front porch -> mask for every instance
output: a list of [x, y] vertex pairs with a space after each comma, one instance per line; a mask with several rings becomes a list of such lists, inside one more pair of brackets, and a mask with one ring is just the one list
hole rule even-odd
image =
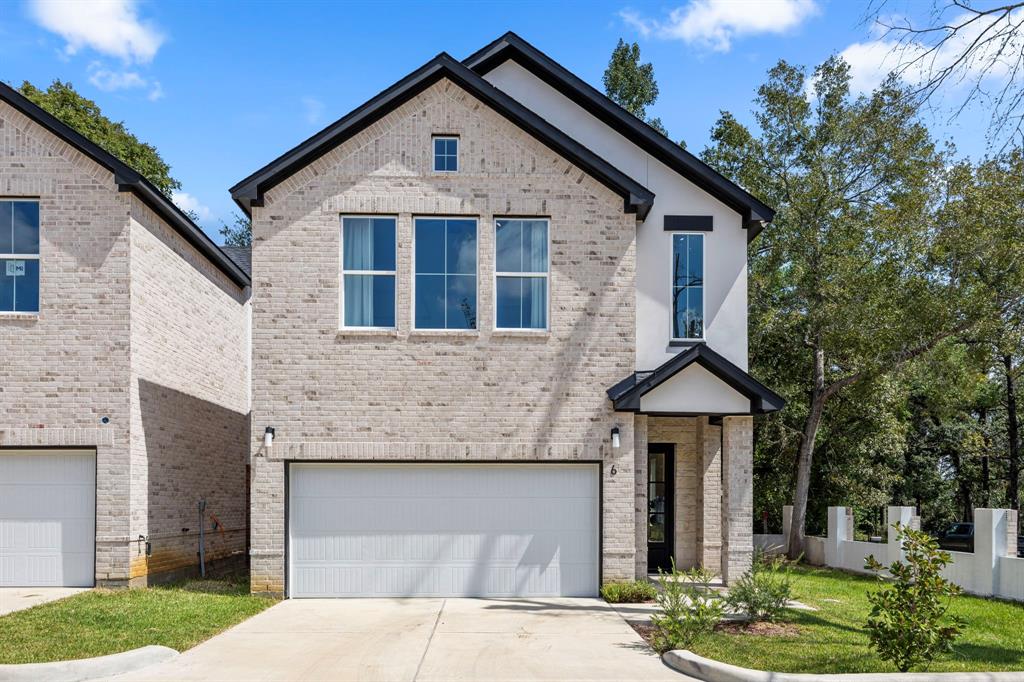
[[753, 416], [782, 409], [783, 399], [702, 343], [679, 354], [654, 371], [635, 373], [607, 391], [617, 411], [634, 412], [636, 560], [635, 574], [638, 579], [671, 567], [673, 559], [677, 568], [705, 567], [729, 584], [750, 569], [753, 556], [753, 503], [752, 476]]

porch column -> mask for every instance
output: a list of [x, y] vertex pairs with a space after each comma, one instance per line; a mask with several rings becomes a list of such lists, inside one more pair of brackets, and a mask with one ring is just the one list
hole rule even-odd
[[722, 566], [722, 472], [721, 445], [722, 431], [720, 426], [709, 424], [707, 417], [697, 418], [696, 439], [698, 481], [696, 507], [697, 561], [699, 565], [715, 573], [720, 573]]
[[753, 422], [750, 416], [723, 417], [722, 438], [722, 540], [721, 569], [723, 581], [727, 584], [732, 583], [751, 568], [753, 555], [753, 529], [752, 450]]
[[635, 496], [635, 540], [636, 544], [635, 561], [635, 577], [640, 581], [648, 576], [647, 535], [648, 504], [647, 467], [648, 419], [646, 415], [637, 414], [634, 418]]

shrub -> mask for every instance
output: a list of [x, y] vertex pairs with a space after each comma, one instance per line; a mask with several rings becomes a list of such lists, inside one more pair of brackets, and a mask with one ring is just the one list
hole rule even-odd
[[876, 572], [884, 587], [867, 595], [872, 608], [866, 624], [872, 645], [881, 659], [892, 662], [901, 673], [919, 664], [930, 662], [937, 655], [951, 650], [953, 642], [960, 633], [963, 623], [955, 617], [946, 618], [952, 597], [960, 593], [960, 588], [941, 577], [941, 569], [951, 561], [950, 554], [939, 549], [936, 541], [927, 534], [896, 523], [894, 528], [905, 552], [905, 562], [895, 561], [886, 569], [872, 555], [867, 558], [865, 568]]
[[776, 621], [792, 596], [792, 581], [785, 561], [766, 560], [762, 559], [754, 562], [752, 569], [735, 582], [730, 588], [725, 602], [732, 611], [745, 613], [749, 621], [754, 622], [766, 621], [771, 622]]
[[655, 598], [662, 612], [651, 617], [655, 632], [652, 644], [659, 653], [674, 649], [686, 649], [710, 634], [720, 620], [723, 612], [722, 601], [709, 587], [714, 575], [703, 569], [695, 569], [688, 571], [678, 571], [673, 560], [671, 572], [667, 573], [659, 569], [663, 589]]
[[623, 581], [605, 584], [601, 589], [601, 595], [608, 603], [641, 603], [655, 599], [657, 592], [656, 586], [647, 581]]

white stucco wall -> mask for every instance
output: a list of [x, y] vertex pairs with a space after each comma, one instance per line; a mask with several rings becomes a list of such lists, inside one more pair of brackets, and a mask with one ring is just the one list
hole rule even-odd
[[749, 412], [750, 400], [734, 390], [707, 370], [694, 363], [641, 397], [641, 411], [646, 413], [671, 412], [723, 414], [740, 414]]
[[683, 348], [669, 346], [671, 334], [671, 234], [663, 230], [664, 215], [712, 215], [715, 229], [705, 237], [705, 337], [709, 346], [743, 369], [747, 370], [747, 234], [739, 214], [651, 156], [522, 67], [510, 60], [485, 75], [486, 79], [656, 193], [654, 206], [644, 223], [638, 227], [636, 314], [637, 329], [636, 366], [637, 370], [650, 370], [660, 366]]

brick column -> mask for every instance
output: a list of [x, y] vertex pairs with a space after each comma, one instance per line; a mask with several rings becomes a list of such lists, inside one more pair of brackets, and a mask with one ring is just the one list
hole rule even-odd
[[699, 565], [715, 573], [720, 573], [722, 564], [722, 486], [721, 427], [710, 425], [707, 417], [697, 418], [696, 435], [698, 478], [696, 511], [697, 531], [697, 560]]
[[635, 563], [635, 579], [644, 579], [648, 575], [647, 560], [647, 507], [648, 503], [647, 478], [647, 456], [648, 432], [647, 415], [635, 415], [634, 420], [634, 438], [635, 522], [635, 540], [636, 544]]
[[723, 581], [728, 584], [734, 581], [750, 569], [753, 555], [753, 543], [752, 438], [752, 417], [747, 416], [723, 417], [722, 438], [722, 539], [721, 568]]

